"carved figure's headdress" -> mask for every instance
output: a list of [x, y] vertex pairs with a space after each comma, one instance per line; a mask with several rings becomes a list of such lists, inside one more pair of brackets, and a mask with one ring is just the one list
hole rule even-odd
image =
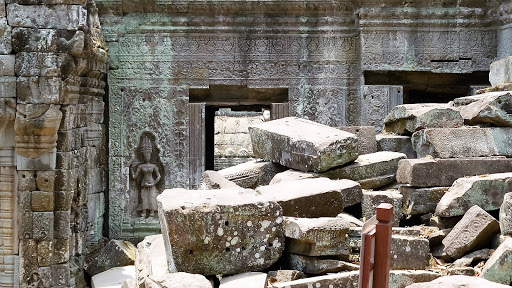
[[142, 141], [141, 150], [142, 153], [151, 153], [152, 151], [152, 144], [149, 138], [150, 137], [144, 137]]

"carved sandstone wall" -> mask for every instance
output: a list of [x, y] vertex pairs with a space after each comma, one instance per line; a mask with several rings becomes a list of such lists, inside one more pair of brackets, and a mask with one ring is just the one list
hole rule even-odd
[[65, 1], [8, 0], [0, 2], [0, 55], [1, 66], [0, 91], [0, 287], [85, 287], [82, 265], [85, 256], [97, 249], [102, 235], [106, 184], [105, 169], [106, 160], [105, 131], [103, 122], [104, 106], [103, 100], [107, 66], [106, 48], [103, 43], [94, 1], [81, 0]]

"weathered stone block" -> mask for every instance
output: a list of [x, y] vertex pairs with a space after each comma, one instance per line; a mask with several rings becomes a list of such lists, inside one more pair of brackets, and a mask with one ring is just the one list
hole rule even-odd
[[[509, 90], [504, 92], [494, 92], [486, 93], [475, 96], [470, 96], [473, 102], [470, 103], [464, 106], [459, 107], [460, 112], [464, 120], [466, 125], [489, 124], [497, 126], [505, 126], [512, 127], [512, 116], [510, 113], [510, 107], [512, 107], [512, 94]], [[458, 103], [456, 98], [453, 103]]]
[[391, 252], [391, 269], [398, 270], [404, 269], [419, 270], [423, 270], [428, 266], [430, 249], [429, 242], [427, 239], [406, 236], [392, 235]]
[[500, 84], [505, 83], [512, 82], [512, 57], [506, 57], [508, 58], [501, 59], [497, 61], [492, 62], [490, 66], [489, 80], [492, 86], [496, 86]]
[[61, 52], [68, 53], [75, 56], [80, 56], [84, 49], [85, 35], [86, 34], [82, 31], [48, 29], [25, 28], [14, 28], [12, 32], [13, 38], [12, 44], [14, 51], [19, 52]]
[[270, 185], [275, 184], [282, 182], [292, 181], [306, 179], [314, 178], [318, 177], [318, 174], [299, 171], [291, 169], [281, 172], [275, 175], [269, 183]]
[[68, 211], [55, 211], [54, 214], [54, 238], [59, 239], [68, 239], [71, 235], [70, 220], [70, 212]]
[[32, 209], [31, 198], [32, 192], [28, 191], [18, 191], [19, 218], [18, 227], [18, 233], [20, 239], [28, 239], [32, 238], [33, 228], [33, 214]]
[[209, 280], [202, 275], [179, 272], [177, 273], [170, 273], [155, 275], [151, 276], [148, 280], [145, 287], [150, 288], [178, 288], [182, 287], [199, 288], [213, 288], [213, 286]]
[[68, 262], [70, 258], [70, 252], [69, 239], [55, 239], [51, 242], [53, 242], [53, 248], [54, 248], [51, 261], [52, 264], [58, 264], [66, 262]]
[[160, 274], [173, 273], [177, 270], [169, 271], [166, 257], [166, 253], [162, 234], [158, 234], [145, 237], [144, 240], [137, 245], [137, 251], [135, 259], [136, 273], [136, 279], [137, 287], [145, 287], [146, 280], [150, 276]]
[[241, 287], [250, 288], [258, 288], [265, 287], [265, 283], [267, 278], [267, 274], [262, 272], [246, 272], [248, 273], [239, 274], [231, 276], [225, 277], [221, 279], [219, 288], [237, 288]]
[[322, 276], [311, 277], [287, 282], [276, 283], [271, 286], [273, 288], [299, 288], [322, 287], [328, 287], [330, 286], [335, 287], [354, 288], [358, 287], [359, 271], [351, 271], [349, 272], [344, 272], [338, 273]]
[[482, 248], [489, 243], [491, 239], [491, 235], [499, 233], [499, 225], [496, 219], [479, 207], [475, 205], [469, 209], [461, 220], [443, 240], [442, 242], [445, 246], [444, 251], [453, 258], [457, 259], [469, 252], [477, 250]]
[[384, 186], [395, 181], [399, 160], [407, 158], [403, 153], [384, 151], [361, 155], [353, 163], [340, 167], [334, 168], [320, 174], [320, 176], [332, 179], [348, 179], [356, 181], [360, 183], [363, 189], [371, 189]]
[[[11, 41], [12, 43], [11, 30], [12, 32], [11, 26], [9, 26], [5, 18], [0, 18], [0, 54], [10, 54], [12, 51], [12, 46]], [[5, 8], [4, 3], [0, 2], [0, 15], [4, 15], [2, 16], [5, 17]]]
[[512, 238], [509, 238], [498, 247], [494, 252], [486, 263], [482, 270], [482, 277], [493, 282], [509, 285], [512, 283], [512, 261], [510, 261], [512, 258]]
[[444, 276], [429, 282], [425, 283], [418, 283], [407, 286], [406, 288], [463, 288], [479, 288], [483, 287], [490, 288], [504, 288], [509, 286], [496, 283], [477, 277], [461, 275], [457, 275], [453, 276]]
[[38, 267], [37, 256], [37, 241], [32, 239], [24, 239], [20, 241], [19, 251], [20, 259], [20, 279], [30, 279], [33, 273], [37, 271]]
[[16, 84], [16, 77], [12, 76], [0, 76], [0, 98], [15, 98], [17, 97]]
[[[429, 237], [427, 238], [431, 247], [437, 246], [437, 245], [441, 244], [443, 239], [450, 233], [452, 229], [450, 228], [446, 229], [443, 229], [433, 232], [427, 236]], [[438, 229], [440, 228], [434, 227], [432, 227]]]
[[378, 151], [391, 151], [398, 152], [406, 154], [407, 158], [410, 159], [417, 158], [416, 152], [414, 150], [412, 145], [411, 136], [400, 135], [392, 134], [380, 134], [376, 136], [376, 138], [378, 147]]
[[[54, 196], [53, 192], [33, 191], [31, 200], [32, 206], [32, 211], [37, 212], [52, 212], [54, 208]], [[45, 266], [49, 266], [47, 265], [42, 265]]]
[[286, 239], [285, 250], [291, 253], [309, 256], [339, 256], [347, 258], [350, 253], [347, 240], [347, 234], [350, 227], [352, 226], [351, 223], [342, 218], [332, 218], [328, 217], [316, 218], [301, 218], [285, 217], [283, 222]]
[[32, 221], [33, 228], [32, 237], [36, 240], [52, 240], [54, 237], [54, 217], [53, 212], [33, 212], [33, 223]]
[[11, 26], [16, 27], [45, 28], [71, 30], [77, 30], [85, 27], [87, 20], [87, 8], [77, 5], [29, 5], [7, 4], [7, 16], [8, 22]]
[[174, 264], [178, 271], [207, 275], [232, 274], [265, 269], [279, 259], [284, 247], [284, 236], [282, 225], [282, 208], [275, 202], [256, 195], [252, 190], [229, 189], [217, 190], [204, 190], [190, 191], [182, 189], [170, 189], [165, 191], [157, 197], [160, 221], [170, 269]]
[[488, 260], [490, 256], [490, 254], [494, 254], [492, 253], [495, 252], [490, 249], [481, 249], [483, 250], [478, 250], [463, 256], [464, 257], [460, 258], [453, 262], [453, 266], [456, 267], [466, 267], [471, 266], [473, 262], [477, 261]]
[[26, 171], [18, 171], [18, 191], [32, 191], [36, 190], [36, 175], [35, 171], [31, 171], [30, 170]]
[[56, 264], [51, 266], [52, 280], [52, 287], [69, 287], [70, 279], [70, 270], [69, 263], [65, 263], [63, 264]]
[[293, 117], [289, 117], [254, 125], [249, 127], [254, 152], [256, 156], [266, 160], [270, 160], [294, 169], [307, 172], [309, 171], [320, 172], [325, 171], [333, 167], [339, 166], [354, 160], [357, 158], [357, 140], [356, 135], [346, 132], [307, 120]]
[[62, 152], [68, 152], [76, 150], [79, 150], [82, 146], [82, 130], [80, 129], [71, 129], [73, 130], [63, 131], [59, 131], [58, 134], [57, 145], [57, 149]]
[[375, 191], [363, 190], [362, 205], [362, 215], [365, 219], [369, 219], [375, 215], [377, 206], [382, 203], [389, 203], [393, 205], [393, 226], [399, 226], [399, 224], [403, 214], [401, 207], [402, 207], [402, 203], [403, 197], [397, 190], [387, 191]]
[[398, 189], [403, 196], [403, 210], [405, 214], [412, 215], [419, 215], [436, 212], [435, 210], [439, 201], [450, 187], [433, 187], [421, 188], [409, 186], [400, 186]]
[[27, 104], [60, 104], [61, 96], [64, 90], [63, 85], [63, 80], [58, 77], [45, 77], [34, 76], [30, 77], [18, 77], [16, 83], [17, 99], [18, 103]]
[[55, 171], [37, 171], [36, 174], [36, 183], [37, 189], [46, 192], [53, 192], [54, 190]]
[[471, 176], [492, 173], [497, 173], [510, 172], [512, 165], [512, 159], [496, 157], [485, 157], [481, 158], [453, 159], [405, 159], [400, 161], [398, 165], [397, 176], [397, 182], [407, 184], [413, 186], [422, 187], [451, 186], [456, 179], [467, 176]]
[[55, 201], [55, 205], [54, 207], [55, 211], [69, 211], [71, 208], [74, 192], [75, 191], [58, 191], [54, 192]]
[[[34, 158], [30, 157], [25, 157], [21, 155], [16, 155], [16, 165], [17, 169], [22, 170], [51, 170], [55, 169], [56, 165], [56, 153], [57, 149], [54, 148], [45, 154], [38, 156]], [[34, 152], [35, 153], [39, 153], [40, 149], [34, 148], [34, 150], [30, 153]], [[24, 153], [28, 151], [25, 149]], [[40, 145], [43, 147], [44, 147], [44, 145]]]
[[277, 271], [269, 271], [267, 274], [267, 278], [265, 282], [265, 286], [269, 286], [274, 283], [282, 282], [286, 282], [300, 279], [305, 278], [305, 276], [302, 272], [294, 270], [279, 270]]
[[17, 76], [31, 77], [32, 76], [55, 77], [61, 77], [63, 78], [75, 72], [75, 64], [72, 56], [68, 54], [62, 53], [28, 52], [20, 52], [16, 54], [16, 62], [14, 68], [14, 70]]
[[389, 287], [405, 288], [405, 287], [414, 283], [418, 283], [431, 281], [441, 276], [438, 273], [429, 271], [415, 270], [395, 270], [390, 272]]
[[422, 157], [431, 156], [437, 158], [462, 158], [467, 157], [504, 156], [512, 156], [512, 145], [508, 144], [512, 142], [512, 128], [456, 128], [448, 129], [424, 129], [413, 134], [412, 141], [418, 157]]
[[425, 104], [407, 104], [395, 106], [384, 120], [385, 131], [400, 134], [411, 134], [419, 130], [427, 128], [444, 128], [459, 127], [464, 125], [464, 121], [459, 111], [456, 110], [446, 104], [423, 103]]
[[328, 273], [334, 273], [344, 271], [354, 271], [359, 270], [359, 265], [358, 265], [343, 261], [334, 259], [325, 259], [325, 257], [312, 257], [294, 254], [286, 253], [283, 257], [280, 263], [284, 268], [297, 270], [309, 275], [320, 275]]
[[490, 211], [499, 209], [503, 202], [504, 197], [507, 192], [512, 191], [512, 173], [499, 173], [461, 178], [456, 180], [439, 202], [436, 208], [436, 215], [444, 217], [450, 217], [464, 215], [472, 206], [477, 205], [486, 211]]
[[91, 280], [91, 288], [101, 288], [116, 287], [120, 287], [126, 280], [135, 278], [135, 268], [132, 264], [131, 266], [117, 267], [110, 269], [106, 271], [93, 276]]
[[51, 264], [52, 257], [53, 251], [53, 241], [43, 240], [44, 241], [39, 241], [37, 245], [37, 257], [38, 265], [41, 266], [50, 266]]
[[504, 194], [503, 202], [500, 208], [499, 218], [500, 222], [500, 226], [501, 234], [504, 235], [512, 235], [512, 192]]
[[232, 188], [237, 189], [242, 188], [233, 182], [228, 180], [218, 172], [216, 171], [205, 171], [202, 176], [198, 189], [201, 190], [224, 189], [230, 189]]
[[368, 154], [377, 152], [376, 130], [374, 126], [343, 126], [341, 127], [336, 127], [339, 129], [350, 133], [355, 134], [358, 140], [358, 150], [357, 148], [358, 155]]
[[99, 252], [99, 254], [85, 263], [85, 269], [88, 274], [92, 276], [108, 270], [115, 267], [119, 267], [124, 266], [133, 265], [135, 260], [135, 256], [137, 248], [131, 243], [127, 241], [119, 240], [110, 240], [108, 244]]
[[15, 74], [15, 56], [13, 55], [0, 55], [0, 76], [14, 76]]
[[[343, 211], [344, 205], [356, 201], [360, 201], [362, 192], [359, 183], [349, 180], [332, 180], [325, 178], [318, 178], [314, 179], [307, 179], [277, 183], [272, 185], [258, 187], [256, 191], [262, 198], [271, 201], [275, 201], [283, 208], [283, 215], [287, 216], [312, 218], [319, 217], [334, 217]], [[357, 200], [349, 200], [349, 197], [357, 198]]]

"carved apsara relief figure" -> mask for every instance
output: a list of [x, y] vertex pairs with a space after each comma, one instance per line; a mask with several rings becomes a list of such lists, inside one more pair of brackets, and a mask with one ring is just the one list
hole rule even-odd
[[133, 197], [136, 203], [135, 207], [134, 214], [144, 218], [155, 217], [158, 209], [156, 198], [162, 190], [164, 181], [162, 181], [163, 167], [159, 157], [159, 150], [156, 145], [155, 138], [151, 132], [144, 132], [140, 137], [139, 144], [135, 152], [135, 158], [130, 167], [130, 174], [133, 184], [133, 186], [137, 193]]

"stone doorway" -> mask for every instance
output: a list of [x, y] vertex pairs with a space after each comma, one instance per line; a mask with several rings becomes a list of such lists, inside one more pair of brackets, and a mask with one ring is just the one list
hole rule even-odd
[[289, 116], [288, 88], [251, 88], [241, 85], [212, 85], [206, 89], [189, 89], [190, 137], [190, 183], [193, 187], [197, 185], [203, 172], [207, 170], [218, 170], [248, 161], [253, 160], [252, 149], [248, 132], [248, 126], [270, 120]]

